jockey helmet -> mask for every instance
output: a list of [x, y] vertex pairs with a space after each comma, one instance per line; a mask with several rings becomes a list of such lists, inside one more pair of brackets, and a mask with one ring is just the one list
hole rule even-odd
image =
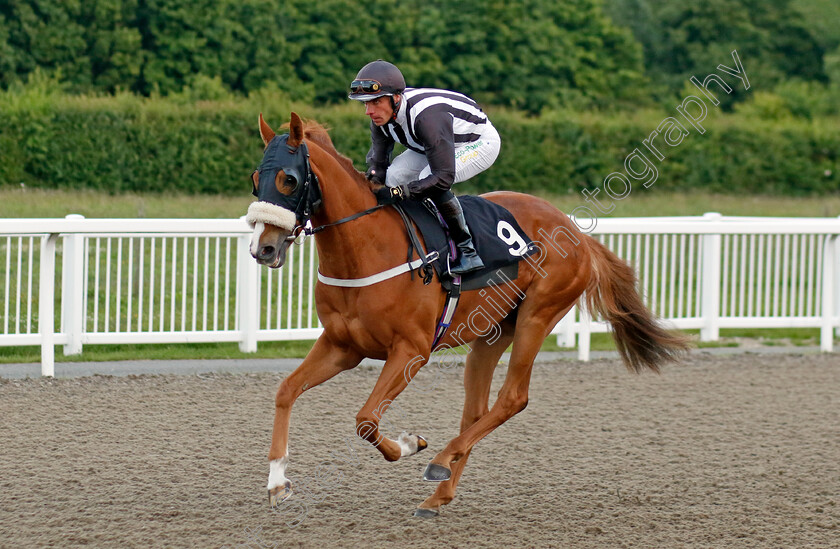
[[369, 63], [360, 70], [351, 84], [349, 98], [365, 102], [384, 96], [391, 96], [402, 93], [406, 87], [403, 75], [395, 65], [381, 59]]

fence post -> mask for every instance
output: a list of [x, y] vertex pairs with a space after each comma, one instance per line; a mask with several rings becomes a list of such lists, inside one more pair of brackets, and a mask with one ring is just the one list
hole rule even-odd
[[[835, 262], [834, 271], [834, 297], [835, 299], [833, 312], [837, 315], [840, 311], [840, 235], [835, 235], [834, 242], [834, 258]], [[835, 336], [840, 337], [840, 322], [837, 323], [835, 330]], [[838, 220], [840, 220], [840, 216], [838, 216]]]
[[55, 282], [55, 252], [58, 233], [42, 236], [41, 247], [39, 285], [39, 329], [41, 340], [41, 372], [42, 376], [54, 377], [54, 333], [55, 325], [54, 312]]
[[[84, 264], [84, 248], [85, 236], [77, 234], [69, 234], [64, 237], [61, 296], [62, 308], [63, 331], [68, 338], [64, 348], [64, 355], [77, 355], [82, 353], [82, 335], [85, 327]], [[64, 217], [69, 220], [83, 220], [84, 216], [77, 214], [70, 214]]]
[[577, 306], [573, 306], [565, 316], [560, 320], [556, 335], [556, 342], [559, 347], [570, 348], [574, 348], [576, 345], [575, 322]]
[[[582, 361], [590, 361], [591, 337], [591, 326], [592, 318], [587, 308], [585, 307], [579, 307], [579, 320], [580, 326], [578, 334], [578, 359]], [[581, 303], [584, 303], [585, 295], [581, 297]]]
[[837, 275], [835, 262], [836, 258], [836, 245], [838, 241], [838, 235], [831, 235], [826, 241], [823, 262], [822, 285], [822, 317], [820, 341], [821, 352], [831, 352], [833, 348], [834, 324], [835, 311], [834, 307], [835, 303], [835, 287], [837, 280]]
[[[722, 239], [721, 234], [704, 234], [702, 238], [702, 255], [701, 312], [704, 324], [700, 332], [700, 341], [715, 341], [719, 339], [720, 293], [721, 279], [721, 247]], [[714, 212], [704, 213], [703, 219], [712, 222], [721, 220], [721, 214]]]
[[260, 323], [259, 283], [259, 266], [250, 254], [250, 234], [238, 236], [237, 255], [237, 287], [239, 307], [239, 325], [242, 335], [239, 345], [240, 351], [250, 353], [257, 352], [257, 333]]

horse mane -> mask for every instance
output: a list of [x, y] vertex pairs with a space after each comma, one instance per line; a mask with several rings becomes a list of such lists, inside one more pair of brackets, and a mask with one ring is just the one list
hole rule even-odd
[[[371, 183], [365, 178], [363, 173], [356, 169], [351, 159], [345, 156], [336, 150], [329, 135], [329, 128], [314, 120], [304, 120], [304, 134], [305, 138], [317, 144], [329, 154], [335, 158], [352, 176], [363, 179], [368, 186], [373, 188]], [[289, 123], [283, 125], [283, 129], [288, 129]]]

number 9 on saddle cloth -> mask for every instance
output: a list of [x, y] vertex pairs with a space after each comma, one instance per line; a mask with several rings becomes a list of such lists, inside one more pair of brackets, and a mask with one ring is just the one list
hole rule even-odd
[[[465, 195], [457, 198], [460, 202], [477, 251], [484, 263], [484, 268], [461, 276], [461, 290], [465, 291], [502, 283], [498, 276], [500, 270], [508, 280], [515, 280], [518, 275], [518, 262], [538, 250], [531, 239], [521, 228], [511, 213], [502, 206], [477, 196]], [[433, 262], [435, 271], [444, 288], [449, 290], [452, 284], [452, 279], [447, 270], [447, 258], [455, 248], [444, 231], [444, 222], [429, 199], [424, 201], [406, 200], [397, 204], [419, 228], [425, 243], [426, 250], [416, 250], [422, 256], [436, 250], [440, 255], [440, 260]]]

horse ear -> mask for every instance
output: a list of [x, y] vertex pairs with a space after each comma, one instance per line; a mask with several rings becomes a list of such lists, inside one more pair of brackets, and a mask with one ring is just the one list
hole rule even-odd
[[289, 132], [289, 137], [286, 143], [291, 147], [298, 147], [303, 140], [304, 134], [303, 127], [303, 123], [300, 117], [294, 112], [291, 113]]
[[275, 133], [269, 126], [265, 121], [261, 112], [259, 118], [259, 125], [260, 133], [261, 137], [264, 143], [266, 147], [275, 135]]

